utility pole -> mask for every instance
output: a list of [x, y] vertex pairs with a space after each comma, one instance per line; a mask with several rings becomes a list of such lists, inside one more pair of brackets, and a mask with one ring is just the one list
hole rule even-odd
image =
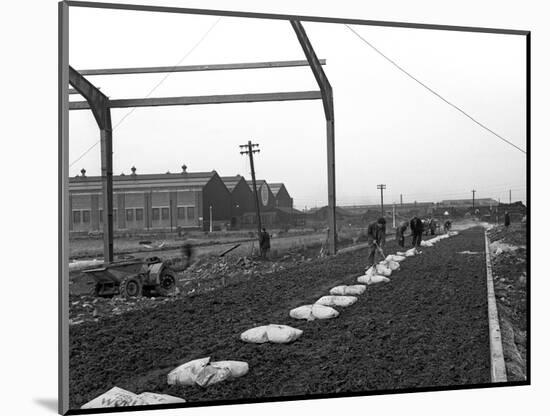
[[475, 208], [475, 196], [476, 190], [472, 190], [471, 193], [472, 191], [472, 209], [474, 212]]
[[396, 218], [395, 203], [393, 203], [393, 228], [397, 227], [396, 226]]
[[400, 194], [400, 205], [402, 208], [403, 204], [403, 196], [404, 195]]
[[210, 233], [214, 232], [213, 231], [212, 214], [212, 205], [210, 205], [209, 208], [209, 219]]
[[509, 204], [510, 204], [512, 203], [511, 188], [509, 191]]
[[242, 149], [245, 148], [248, 150], [241, 150], [240, 153], [241, 155], [245, 154], [249, 156], [250, 165], [251, 169], [251, 174], [253, 185], [253, 189], [254, 193], [256, 210], [258, 229], [258, 238], [260, 239], [261, 235], [262, 223], [261, 225], [260, 207], [257, 190], [253, 156], [254, 153], [259, 153], [261, 149], [253, 149], [259, 147], [259, 144], [254, 144], [249, 140], [247, 144], [238, 146]]
[[383, 218], [384, 216], [384, 209], [383, 196], [383, 192], [385, 188], [386, 190], [386, 185], [384, 184], [379, 184], [378, 186], [377, 184], [377, 189], [380, 189], [381, 195], [381, 212]]

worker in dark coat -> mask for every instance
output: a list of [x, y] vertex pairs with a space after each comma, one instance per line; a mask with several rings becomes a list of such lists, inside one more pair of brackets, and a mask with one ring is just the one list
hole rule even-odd
[[191, 265], [193, 254], [193, 247], [190, 241], [186, 240], [182, 247], [182, 258], [183, 270], [186, 270]]
[[416, 216], [415, 216], [411, 219], [410, 223], [412, 239], [412, 243], [413, 247], [420, 247], [424, 228], [424, 225], [421, 219]]
[[267, 232], [265, 228], [262, 228], [262, 231], [260, 235], [260, 253], [262, 258], [266, 258], [268, 253], [270, 249], [270, 236]]
[[504, 223], [505, 227], [509, 227], [510, 225], [510, 215], [508, 211], [505, 211], [504, 219]]
[[445, 233], [448, 233], [450, 231], [451, 227], [451, 222], [450, 220], [446, 220], [444, 224], [444, 229]]
[[377, 221], [373, 222], [368, 225], [367, 233], [368, 251], [367, 268], [375, 264], [375, 260], [376, 252], [379, 252], [382, 257], [383, 255], [383, 248], [385, 244], [386, 223], [385, 219], [381, 217]]
[[437, 223], [435, 219], [434, 218], [430, 218], [429, 223], [430, 235], [435, 235], [435, 232], [437, 227]]
[[404, 234], [408, 227], [408, 222], [404, 221], [399, 224], [398, 225], [396, 229], [396, 240], [398, 244], [401, 248], [405, 246], [405, 238]]

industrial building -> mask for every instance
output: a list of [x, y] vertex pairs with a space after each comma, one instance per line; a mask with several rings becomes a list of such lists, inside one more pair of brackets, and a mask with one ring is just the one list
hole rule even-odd
[[[132, 174], [113, 176], [114, 201], [113, 206], [113, 221], [115, 230], [174, 230], [181, 228], [209, 230], [211, 220], [213, 229], [226, 229], [251, 228], [257, 224], [256, 209], [251, 181], [246, 181], [242, 175], [220, 177], [216, 171], [206, 172], [187, 172], [187, 168], [184, 164], [180, 173], [151, 174], [138, 174], [135, 167], [131, 168]], [[69, 202], [71, 214], [69, 226], [70, 232], [93, 232], [102, 230], [103, 218], [102, 184], [100, 176], [87, 176], [84, 168], [79, 175], [69, 179]], [[293, 225], [297, 223], [293, 217], [299, 211], [292, 209], [292, 199], [283, 183], [276, 184], [277, 193], [273, 194], [266, 180], [257, 180], [262, 223], [269, 227], [285, 224]]]
[[287, 190], [283, 183], [270, 183], [269, 186], [274, 196], [275, 200], [275, 206], [279, 208], [293, 208], [293, 200]]
[[[113, 218], [114, 228], [120, 230], [153, 229], [175, 229], [179, 227], [200, 228], [209, 226], [211, 217], [213, 223], [226, 221], [231, 216], [231, 202], [229, 192], [216, 171], [188, 173], [184, 165], [181, 173], [151, 174], [137, 174], [134, 166], [130, 175], [113, 176], [114, 199], [113, 208]], [[69, 180], [69, 202], [72, 215], [69, 226], [71, 231], [98, 231], [102, 229], [102, 191], [101, 178], [97, 176], [86, 176], [84, 169], [82, 174]]]

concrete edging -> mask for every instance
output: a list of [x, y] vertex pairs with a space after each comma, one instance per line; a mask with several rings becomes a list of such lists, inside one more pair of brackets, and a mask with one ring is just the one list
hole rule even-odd
[[502, 341], [495, 295], [492, 271], [491, 254], [490, 255], [489, 239], [486, 230], [485, 233], [485, 244], [486, 258], [487, 280], [488, 319], [489, 323], [490, 356], [491, 362], [491, 382], [495, 383], [506, 382], [507, 380], [506, 369], [503, 352]]

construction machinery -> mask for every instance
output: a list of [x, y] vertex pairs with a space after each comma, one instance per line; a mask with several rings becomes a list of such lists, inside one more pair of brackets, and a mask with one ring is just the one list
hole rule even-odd
[[127, 298], [135, 298], [145, 295], [156, 294], [162, 296], [168, 296], [176, 292], [176, 285], [175, 272], [165, 265], [159, 257], [151, 257], [144, 260], [140, 259], [133, 259], [121, 261], [116, 261], [108, 263], [96, 268], [85, 270], [83, 272], [93, 277], [96, 283], [94, 293], [97, 296], [107, 296], [120, 295]]

